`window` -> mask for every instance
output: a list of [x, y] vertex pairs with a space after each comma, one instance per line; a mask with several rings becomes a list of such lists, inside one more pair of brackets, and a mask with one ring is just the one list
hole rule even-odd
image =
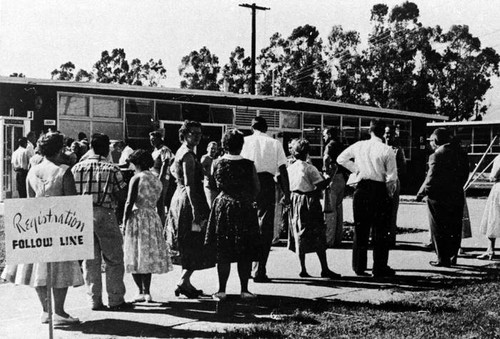
[[341, 133], [344, 144], [350, 145], [358, 141], [360, 136], [359, 133], [359, 118], [357, 117], [344, 117], [346, 116], [342, 117], [342, 129]]
[[127, 99], [125, 105], [125, 113], [126, 137], [132, 139], [149, 139], [149, 132], [154, 131], [154, 102], [149, 100]]
[[291, 112], [284, 111], [280, 112], [280, 128], [287, 129], [301, 129], [301, 117], [299, 112]]
[[122, 117], [121, 100], [119, 99], [102, 98], [94, 97], [92, 101], [93, 111], [93, 117], [116, 118], [118, 119]]
[[234, 124], [234, 111], [232, 108], [218, 107], [210, 107], [209, 116], [210, 114], [210, 119], [209, 119], [211, 123], [216, 123], [232, 125]]
[[89, 99], [88, 97], [68, 95], [61, 95], [59, 101], [59, 111], [60, 115], [64, 116], [68, 116], [89, 117]]
[[157, 102], [156, 107], [156, 115], [158, 120], [159, 120], [182, 121], [181, 106], [180, 104], [169, 103], [163, 102]]

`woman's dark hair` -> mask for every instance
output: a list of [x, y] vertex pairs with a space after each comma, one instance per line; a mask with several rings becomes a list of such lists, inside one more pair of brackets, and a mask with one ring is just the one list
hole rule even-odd
[[291, 148], [291, 154], [297, 159], [302, 160], [306, 160], [307, 156], [308, 155], [310, 150], [310, 146], [309, 142], [305, 139], [301, 138], [292, 143]]
[[153, 167], [154, 163], [154, 161], [150, 153], [143, 149], [138, 149], [131, 154], [128, 159], [132, 164], [137, 165], [143, 170]]
[[40, 154], [47, 157], [51, 157], [57, 154], [64, 146], [64, 138], [62, 134], [56, 133], [48, 133], [41, 137], [38, 142], [38, 146]]
[[185, 120], [179, 130], [179, 138], [180, 142], [184, 142], [185, 138], [190, 131], [190, 128], [202, 128], [202, 124], [197, 121]]
[[237, 151], [241, 151], [242, 148], [244, 143], [244, 134], [240, 131], [237, 129], [233, 129], [226, 131], [222, 138], [221, 143], [224, 150], [229, 153], [234, 153]]

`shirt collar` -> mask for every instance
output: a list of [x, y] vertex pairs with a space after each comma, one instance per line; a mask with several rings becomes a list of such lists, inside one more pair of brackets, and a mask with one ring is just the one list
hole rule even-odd
[[253, 130], [253, 134], [255, 135], [264, 136], [268, 136], [267, 134], [258, 130]]
[[222, 156], [223, 159], [232, 160], [240, 160], [244, 158], [240, 155], [232, 155], [227, 153]]
[[383, 143], [382, 139], [374, 135], [372, 135], [371, 138], [371, 140], [378, 141], [382, 143]]

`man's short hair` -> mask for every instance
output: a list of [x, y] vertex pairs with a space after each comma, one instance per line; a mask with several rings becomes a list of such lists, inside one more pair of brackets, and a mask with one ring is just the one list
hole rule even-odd
[[251, 126], [254, 130], [257, 130], [263, 132], [267, 132], [268, 126], [266, 121], [263, 117], [259, 116], [256, 116], [252, 119]]
[[374, 119], [370, 121], [370, 123], [369, 132], [372, 133], [372, 132], [378, 137], [382, 138], [385, 132], [385, 123], [378, 119]]
[[154, 132], [150, 132], [149, 135], [150, 137], [159, 138], [157, 139], [162, 139], [163, 137], [162, 133], [159, 131], [152, 131]]
[[106, 156], [109, 154], [109, 150], [110, 140], [108, 136], [104, 134], [100, 133], [95, 133], [92, 135], [91, 142], [91, 146], [95, 153], [102, 156]]
[[18, 139], [18, 144], [24, 148], [26, 148], [28, 139], [26, 137], [22, 137]]
[[450, 142], [451, 138], [451, 135], [449, 131], [445, 128], [440, 127], [442, 128], [436, 128], [433, 132], [429, 139], [429, 140], [433, 140], [437, 146], [439, 146]]

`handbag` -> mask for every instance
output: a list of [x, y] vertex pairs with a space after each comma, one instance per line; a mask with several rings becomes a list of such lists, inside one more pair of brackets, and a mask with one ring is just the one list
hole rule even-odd
[[335, 207], [334, 205], [333, 207], [333, 201], [331, 197], [331, 189], [330, 185], [326, 187], [323, 192], [323, 213], [331, 213], [334, 211]]

